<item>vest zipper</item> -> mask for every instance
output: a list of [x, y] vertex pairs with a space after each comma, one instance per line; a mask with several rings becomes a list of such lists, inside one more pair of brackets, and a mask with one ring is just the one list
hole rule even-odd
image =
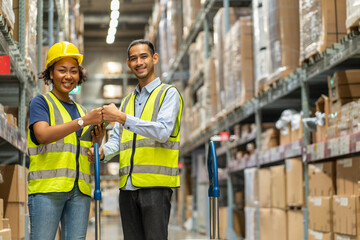
[[129, 177], [131, 177], [131, 174], [133, 170], [134, 160], [135, 148], [136, 150], [135, 146], [136, 148], [136, 138], [137, 134], [135, 133], [134, 132], [133, 141], [132, 151], [131, 160], [131, 164], [130, 168]]

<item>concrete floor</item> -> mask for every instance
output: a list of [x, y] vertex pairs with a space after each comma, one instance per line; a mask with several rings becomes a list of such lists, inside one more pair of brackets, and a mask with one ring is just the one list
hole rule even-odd
[[[101, 238], [105, 240], [123, 240], [123, 236], [121, 223], [119, 215], [112, 217], [101, 217]], [[179, 227], [169, 225], [169, 240], [181, 240], [185, 239], [188, 240], [209, 239], [205, 235], [201, 235], [193, 232], [186, 231]], [[86, 240], [95, 240], [95, 222], [90, 221], [88, 228], [87, 236]]]

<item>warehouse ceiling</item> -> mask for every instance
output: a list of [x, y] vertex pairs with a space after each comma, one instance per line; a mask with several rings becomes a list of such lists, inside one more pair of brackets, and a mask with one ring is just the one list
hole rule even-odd
[[104, 49], [108, 48], [112, 49], [126, 48], [132, 40], [144, 37], [145, 27], [152, 13], [152, 10], [155, 0], [120, 0], [120, 13], [115, 42], [110, 45], [106, 43], [106, 39], [109, 26], [111, 9], [110, 8], [111, 0], [80, 0], [80, 10], [84, 15], [84, 45], [85, 49]]

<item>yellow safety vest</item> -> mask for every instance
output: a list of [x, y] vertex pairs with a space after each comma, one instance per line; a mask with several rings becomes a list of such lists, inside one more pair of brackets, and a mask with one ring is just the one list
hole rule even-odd
[[[138, 135], [126, 129], [121, 125], [119, 130], [120, 148], [120, 158], [119, 162], [120, 166], [119, 172], [120, 178], [120, 189], [125, 185], [128, 177], [131, 176], [132, 184], [136, 187], [180, 187], [180, 180], [178, 164], [180, 141], [180, 125], [183, 101], [179, 92], [180, 108], [173, 133], [164, 144], [153, 139]], [[152, 91], [145, 105], [142, 113], [140, 119], [148, 121], [157, 121], [158, 113], [167, 90], [173, 86], [165, 84], [161, 84]], [[125, 113], [134, 116], [135, 112], [135, 94], [131, 93], [125, 98], [121, 105], [120, 110]]]
[[[91, 183], [90, 164], [87, 155], [88, 150], [91, 146], [91, 142], [81, 140], [77, 138], [76, 132], [72, 133], [60, 140], [47, 144], [36, 145], [31, 139], [29, 129], [28, 136], [28, 150], [30, 158], [30, 164], [28, 178], [29, 194], [57, 192], [70, 192], [73, 188], [78, 173], [78, 183], [80, 191], [86, 195], [91, 196]], [[50, 126], [57, 125], [72, 121], [71, 116], [53, 93], [50, 92], [43, 95], [49, 107], [50, 119]], [[81, 117], [85, 115], [86, 110], [75, 102]], [[80, 150], [77, 157], [77, 152], [78, 144], [80, 144]], [[82, 134], [86, 131], [88, 127], [84, 127]]]

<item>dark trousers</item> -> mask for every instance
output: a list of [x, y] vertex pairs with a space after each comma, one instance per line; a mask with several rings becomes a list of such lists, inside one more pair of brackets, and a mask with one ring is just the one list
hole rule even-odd
[[124, 235], [125, 240], [168, 240], [168, 227], [171, 205], [170, 201], [173, 192], [171, 188], [146, 188], [133, 191], [128, 191], [120, 190], [119, 197], [119, 201], [121, 218]]

